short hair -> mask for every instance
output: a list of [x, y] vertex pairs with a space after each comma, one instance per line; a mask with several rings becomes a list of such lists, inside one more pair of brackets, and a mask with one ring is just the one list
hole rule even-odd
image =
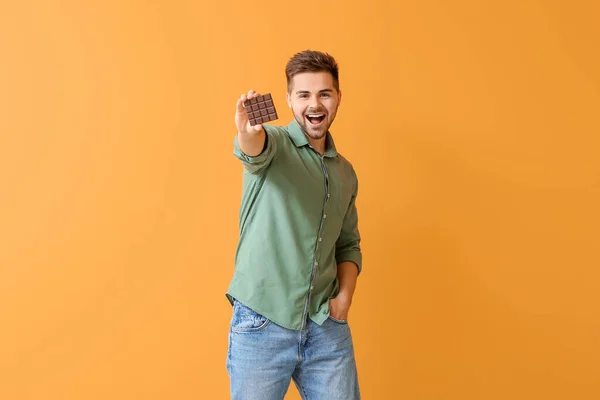
[[291, 57], [286, 66], [286, 73], [288, 92], [291, 90], [291, 84], [293, 77], [297, 74], [305, 72], [327, 72], [332, 75], [335, 89], [339, 92], [339, 78], [338, 65], [334, 57], [324, 52], [309, 50], [300, 52]]

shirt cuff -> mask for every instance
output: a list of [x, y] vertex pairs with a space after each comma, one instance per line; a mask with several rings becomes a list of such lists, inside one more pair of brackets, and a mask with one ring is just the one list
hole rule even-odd
[[362, 253], [357, 250], [347, 250], [336, 255], [336, 264], [339, 264], [345, 261], [350, 261], [355, 263], [358, 269], [358, 274], [360, 275], [362, 268]]

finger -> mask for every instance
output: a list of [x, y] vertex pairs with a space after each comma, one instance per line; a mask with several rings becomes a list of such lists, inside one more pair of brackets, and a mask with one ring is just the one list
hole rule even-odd
[[241, 97], [237, 99], [236, 110], [238, 112], [243, 112], [244, 110], [243, 102]]
[[258, 132], [262, 130], [263, 126], [262, 128], [262, 124], [258, 124], [253, 126], [254, 130]]
[[247, 97], [249, 99], [255, 98], [261, 96], [261, 94], [260, 93], [253, 90], [252, 90], [248, 92]]

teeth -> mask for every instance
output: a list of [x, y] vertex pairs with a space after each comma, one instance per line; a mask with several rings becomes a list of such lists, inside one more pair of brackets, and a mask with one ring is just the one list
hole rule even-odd
[[308, 114], [308, 117], [315, 118], [324, 117], [324, 114]]

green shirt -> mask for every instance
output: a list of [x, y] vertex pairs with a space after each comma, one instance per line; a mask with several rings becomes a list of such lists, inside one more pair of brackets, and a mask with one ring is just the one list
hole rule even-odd
[[357, 210], [355, 204], [358, 187], [357, 177], [351, 163], [337, 152], [331, 134], [327, 132], [324, 156], [312, 148], [298, 123], [294, 120], [286, 127], [263, 125], [266, 135], [265, 148], [260, 155], [251, 158], [241, 151], [236, 137], [234, 141], [234, 154], [244, 165], [242, 198], [239, 216], [240, 235], [235, 257], [235, 270], [226, 296], [232, 303], [234, 298], [279, 325], [294, 330], [304, 329], [308, 317], [318, 324], [322, 324], [329, 316], [329, 300], [337, 295], [339, 288], [337, 277], [337, 264], [346, 261], [354, 261], [360, 274], [362, 266]]

